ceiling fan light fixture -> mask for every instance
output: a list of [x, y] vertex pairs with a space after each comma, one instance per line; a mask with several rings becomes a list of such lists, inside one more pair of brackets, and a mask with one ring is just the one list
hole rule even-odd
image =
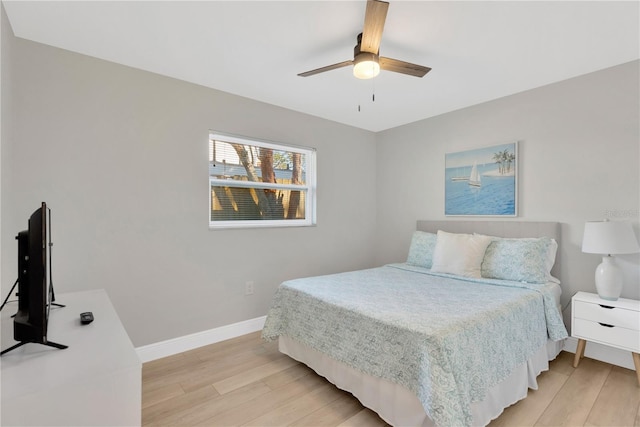
[[376, 77], [380, 72], [379, 57], [375, 54], [367, 52], [362, 52], [358, 54], [354, 60], [354, 64], [353, 73], [356, 78], [363, 79], [370, 79]]
[[377, 0], [367, 0], [366, 4], [365, 17], [363, 31], [357, 37], [357, 43], [354, 47], [353, 61], [349, 60], [301, 73], [297, 76], [306, 77], [344, 67], [353, 65], [353, 73], [356, 78], [363, 79], [370, 79], [379, 75], [381, 68], [388, 71], [422, 78], [431, 68], [386, 57], [379, 57], [379, 49], [386, 16], [389, 5], [389, 1]]

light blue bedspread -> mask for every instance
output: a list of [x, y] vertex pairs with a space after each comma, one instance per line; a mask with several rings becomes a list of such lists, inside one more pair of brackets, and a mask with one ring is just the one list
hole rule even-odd
[[550, 338], [557, 341], [568, 336], [550, 290], [546, 286], [486, 279], [463, 279], [432, 273], [428, 270], [403, 264], [393, 264], [382, 267], [352, 272], [287, 281], [279, 286], [263, 330], [263, 339], [270, 340], [285, 335], [369, 375], [383, 378], [402, 385], [416, 394], [431, 419], [439, 426], [470, 425], [472, 421], [470, 404], [483, 399], [488, 389], [507, 377], [515, 367], [530, 358]]

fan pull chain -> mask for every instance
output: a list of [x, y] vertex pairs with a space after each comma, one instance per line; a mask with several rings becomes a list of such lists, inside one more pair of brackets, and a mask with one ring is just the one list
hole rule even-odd
[[[373, 91], [372, 96], [372, 102], [375, 102], [375, 91]], [[359, 103], [357, 108], [359, 113], [360, 111], [361, 113], [361, 104]]]
[[372, 79], [372, 102], [375, 102], [375, 79], [376, 78]]

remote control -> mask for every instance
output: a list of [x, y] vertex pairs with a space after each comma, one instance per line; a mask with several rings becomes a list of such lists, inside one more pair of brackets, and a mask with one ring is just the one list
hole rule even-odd
[[80, 320], [82, 324], [87, 324], [91, 323], [94, 319], [92, 312], [84, 312], [80, 314]]

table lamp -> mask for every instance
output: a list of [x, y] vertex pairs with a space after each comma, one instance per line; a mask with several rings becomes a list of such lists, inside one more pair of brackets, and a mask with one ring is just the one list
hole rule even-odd
[[606, 221], [588, 221], [585, 225], [582, 248], [582, 252], [604, 255], [595, 272], [595, 283], [598, 294], [602, 299], [616, 301], [622, 292], [622, 273], [614, 261], [612, 255], [619, 254], [627, 254], [640, 252], [640, 248], [634, 234], [631, 224], [626, 222], [604, 220]]

